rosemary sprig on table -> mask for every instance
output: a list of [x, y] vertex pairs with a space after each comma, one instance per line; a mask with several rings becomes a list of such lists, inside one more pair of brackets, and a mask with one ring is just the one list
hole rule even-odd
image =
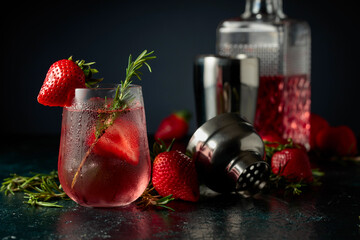
[[142, 209], [146, 209], [149, 207], [158, 207], [165, 208], [170, 210], [175, 211], [174, 209], [166, 205], [170, 202], [174, 200], [174, 199], [171, 194], [165, 197], [160, 196], [156, 191], [151, 182], [150, 182], [148, 186], [144, 192], [141, 196], [137, 201], [137, 206], [141, 208]]
[[[150, 182], [147, 187], [143, 193], [137, 201], [137, 206], [138, 206], [143, 209], [146, 209], [150, 207], [156, 207], [165, 208], [170, 210], [175, 211], [174, 209], [166, 205], [167, 204], [172, 201], [176, 199], [172, 197], [172, 194], [168, 195], [169, 196], [162, 197], [156, 190], [153, 186], [151, 179]], [[175, 140], [175, 137], [167, 147], [164, 141], [160, 139], [159, 142], [154, 142], [152, 151], [150, 151], [151, 162], [153, 163], [154, 160], [157, 155], [163, 152], [167, 152], [171, 150]]]
[[5, 193], [5, 195], [14, 194], [14, 192], [24, 192], [25, 194], [24, 198], [29, 199], [23, 203], [26, 203], [34, 206], [59, 207], [63, 207], [55, 202], [48, 202], [50, 201], [62, 199], [69, 199], [58, 183], [58, 176], [57, 171], [53, 171], [48, 174], [37, 173], [33, 173], [32, 176], [20, 176], [16, 174], [11, 174], [11, 176], [3, 180], [0, 190]]
[[313, 176], [313, 180], [314, 179], [312, 183], [307, 183], [301, 180], [296, 182], [290, 181], [284, 177], [273, 173], [270, 174], [269, 181], [269, 188], [272, 190], [283, 190], [284, 195], [287, 196], [296, 195], [300, 195], [302, 194], [304, 189], [311, 186], [320, 186], [321, 184], [320, 178], [325, 174], [318, 169], [312, 169]]
[[[13, 195], [17, 192], [24, 192], [24, 198], [28, 200], [23, 202], [32, 206], [51, 207], [64, 207], [56, 202], [49, 202], [56, 200], [66, 200], [71, 199], [66, 194], [58, 183], [59, 181], [57, 171], [52, 171], [50, 174], [32, 173], [32, 176], [20, 176], [16, 174], [11, 174], [10, 177], [4, 179], [1, 186], [0, 191], [5, 193], [5, 195]], [[173, 211], [175, 210], [166, 205], [175, 199], [170, 195], [163, 197], [158, 194], [150, 182], [143, 194], [137, 199], [136, 203], [139, 208], [144, 209], [151, 207], [156, 207], [165, 208]]]
[[129, 105], [133, 98], [129, 90], [129, 88], [132, 82], [132, 77], [136, 76], [140, 81], [141, 79], [140, 75], [142, 74], [139, 70], [143, 65], [147, 66], [149, 71], [151, 72], [151, 66], [146, 62], [157, 57], [153, 56], [149, 56], [155, 51], [148, 52], [145, 49], [133, 62], [130, 54], [128, 61], [128, 65], [126, 69], [126, 76], [124, 81], [121, 81], [121, 83], [117, 88], [115, 96], [109, 109], [105, 109], [111, 111], [104, 111], [104, 113], [100, 113], [98, 121], [96, 125], [95, 140], [88, 149], [80, 163], [78, 168], [74, 176], [72, 181], [71, 188], [73, 188], [79, 176], [80, 171], [94, 147], [106, 130], [112, 125], [119, 114], [127, 109]]

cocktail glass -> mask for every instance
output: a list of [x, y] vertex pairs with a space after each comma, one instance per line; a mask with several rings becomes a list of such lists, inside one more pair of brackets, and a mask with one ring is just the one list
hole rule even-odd
[[62, 125], [58, 167], [58, 172], [61, 185], [68, 196], [80, 205], [91, 207], [109, 207], [124, 206], [136, 200], [144, 191], [149, 183], [151, 168], [146, 126], [145, 114], [141, 86], [131, 85], [129, 89], [129, 98], [125, 107], [117, 110], [112, 110], [112, 102], [116, 93], [116, 86], [91, 89], [85, 88], [79, 88], [75, 90], [75, 96], [72, 105], [63, 109]]

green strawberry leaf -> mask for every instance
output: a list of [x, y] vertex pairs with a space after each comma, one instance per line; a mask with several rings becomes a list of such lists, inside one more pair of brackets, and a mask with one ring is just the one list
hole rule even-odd
[[150, 155], [152, 160], [153, 161], [157, 155], [163, 152], [167, 152], [171, 151], [173, 145], [175, 141], [175, 139], [174, 137], [168, 147], [166, 144], [162, 139], [158, 139], [158, 141], [155, 141], [153, 145], [153, 149], [151, 153], [150, 151]]

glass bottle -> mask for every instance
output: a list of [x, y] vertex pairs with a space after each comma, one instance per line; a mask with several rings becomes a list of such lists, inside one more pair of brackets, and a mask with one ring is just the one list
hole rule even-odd
[[245, 54], [251, 57], [258, 57], [260, 61], [260, 84], [258, 92], [257, 110], [254, 124], [257, 131], [262, 135], [277, 135], [284, 138], [291, 138], [309, 149], [311, 95], [310, 74], [311, 36], [309, 25], [305, 22], [288, 18], [282, 11], [282, 0], [247, 0], [245, 10], [242, 16], [222, 21], [217, 28], [217, 37], [216, 50], [218, 55], [235, 57], [240, 54]]

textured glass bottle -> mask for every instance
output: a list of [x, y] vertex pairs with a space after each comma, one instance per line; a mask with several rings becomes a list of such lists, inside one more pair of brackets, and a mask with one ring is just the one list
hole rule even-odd
[[236, 57], [239, 53], [260, 58], [260, 82], [255, 122], [255, 128], [261, 135], [276, 134], [284, 138], [293, 138], [295, 142], [302, 144], [309, 149], [311, 95], [310, 76], [310, 65], [311, 43], [310, 28], [306, 22], [287, 18], [282, 11], [282, 0], [247, 0], [245, 12], [239, 17], [226, 20], [220, 23], [217, 30], [217, 43], [216, 50], [219, 55]]

